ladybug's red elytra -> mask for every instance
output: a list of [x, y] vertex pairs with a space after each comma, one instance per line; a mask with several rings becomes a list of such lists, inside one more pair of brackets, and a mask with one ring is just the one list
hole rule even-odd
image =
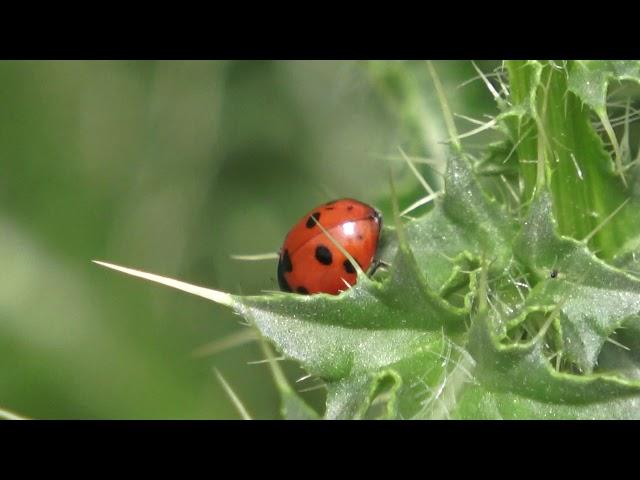
[[336, 295], [348, 288], [344, 281], [353, 286], [357, 280], [356, 271], [350, 262], [318, 225], [319, 222], [336, 242], [340, 244], [357, 262], [363, 271], [367, 271], [374, 259], [377, 249], [382, 223], [382, 215], [378, 210], [357, 200], [346, 198], [320, 205], [309, 212], [293, 226], [286, 237], [280, 252], [277, 271], [278, 282], [281, 290], [303, 294], [324, 293]]

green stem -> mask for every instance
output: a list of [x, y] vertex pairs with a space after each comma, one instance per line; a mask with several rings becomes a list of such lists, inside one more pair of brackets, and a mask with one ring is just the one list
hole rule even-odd
[[[519, 161], [522, 184], [522, 200], [529, 201], [532, 197], [536, 188], [538, 174], [535, 162], [538, 158], [537, 133], [535, 122], [532, 116], [525, 115], [517, 119], [509, 118], [506, 121], [514, 142], [519, 142], [515, 152]], [[535, 69], [523, 61], [507, 61], [506, 65], [509, 76], [512, 101], [516, 104], [528, 104], [531, 96], [536, 91], [533, 87], [537, 82]]]
[[[518, 134], [533, 125], [534, 134], [529, 138], [522, 140], [516, 151], [520, 162], [521, 181], [523, 185], [522, 200], [529, 201], [537, 189], [547, 186], [553, 197], [554, 212], [558, 225], [559, 233], [578, 239], [590, 239], [589, 245], [606, 258], [612, 256], [620, 246], [624, 236], [620, 230], [625, 215], [624, 208], [620, 217], [612, 218], [607, 228], [598, 228], [627, 199], [619, 177], [615, 178], [609, 168], [610, 159], [591, 124], [589, 111], [567, 87], [567, 70], [557, 68], [547, 62], [532, 62], [511, 61], [506, 64], [510, 76], [512, 104], [524, 106], [526, 113], [512, 123], [512, 130]], [[530, 163], [532, 159], [537, 159], [536, 164]]]

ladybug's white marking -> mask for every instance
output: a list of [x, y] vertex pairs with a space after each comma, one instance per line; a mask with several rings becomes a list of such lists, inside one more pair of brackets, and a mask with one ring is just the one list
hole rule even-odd
[[355, 233], [355, 229], [356, 225], [355, 222], [345, 222], [342, 226], [343, 234], [346, 236], [353, 236]]

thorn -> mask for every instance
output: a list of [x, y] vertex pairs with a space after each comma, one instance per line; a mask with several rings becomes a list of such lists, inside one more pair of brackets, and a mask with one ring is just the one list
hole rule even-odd
[[408, 165], [412, 172], [430, 195], [434, 195], [434, 191], [427, 182], [417, 169], [413, 163], [410, 159], [400, 147], [398, 148], [402, 156]]
[[[481, 79], [482, 77], [481, 75], [477, 75], [465, 81], [457, 86], [456, 89], [460, 89], [473, 82]], [[485, 74], [486, 77], [499, 77], [500, 75], [499, 73], [495, 72], [491, 73]]]
[[450, 110], [442, 84], [436, 71], [431, 61], [427, 61], [427, 67], [435, 87], [447, 129], [450, 137], [450, 141], [457, 153], [462, 153], [462, 148], [453, 117]]
[[257, 340], [259, 338], [252, 330], [243, 329], [225, 337], [203, 345], [194, 350], [191, 354], [194, 357], [201, 357], [213, 355]]
[[241, 417], [245, 420], [252, 420], [251, 416], [250, 416], [240, 400], [239, 399], [219, 371], [214, 367], [213, 369], [218, 379], [222, 385], [225, 391], [236, 408]]
[[[463, 134], [458, 135], [456, 140], [458, 141], [461, 139], [469, 137], [477, 134], [483, 131], [493, 128], [496, 124], [498, 119], [494, 117], [494, 119], [482, 125], [482, 126], [467, 132]], [[452, 142], [452, 139], [447, 140]]]
[[456, 117], [469, 121], [471, 123], [478, 125], [483, 125], [486, 123], [484, 122], [465, 115], [454, 113], [453, 115]]
[[305, 375], [296, 380], [296, 383], [299, 383], [303, 381], [312, 377], [312, 374], [309, 374]]
[[27, 418], [16, 414], [5, 409], [0, 409], [0, 419], [7, 420], [27, 420]]
[[606, 341], [623, 349], [629, 351], [631, 351], [632, 350], [628, 347], [613, 339], [609, 337], [609, 338], [606, 339]]
[[279, 253], [270, 252], [268, 253], [248, 255], [232, 254], [229, 257], [235, 260], [248, 261], [276, 260], [279, 258]]
[[508, 190], [515, 200], [517, 202], [519, 202], [519, 197], [504, 175], [505, 174], [501, 174], [500, 177], [501, 179], [504, 183]]
[[587, 244], [592, 237], [599, 231], [630, 201], [630, 198], [627, 198], [610, 214], [596, 227], [581, 241], [586, 244]]
[[301, 393], [313, 391], [321, 389], [327, 388], [327, 385], [324, 383], [320, 383], [320, 384], [303, 389], [299, 390], [298, 389], [298, 393]]
[[576, 169], [578, 176], [581, 179], [579, 180], [584, 180], [583, 174], [577, 162], [577, 160], [573, 152], [571, 152], [570, 155], [570, 157], [572, 160]]
[[489, 81], [485, 75], [473, 61], [471, 61], [472, 64], [477, 73], [479, 74], [486, 86], [496, 101], [501, 101], [502, 99], [498, 92], [497, 92], [493, 86]]
[[249, 365], [257, 365], [262, 364], [269, 363], [273, 361], [281, 361], [286, 360], [286, 357], [282, 356], [279, 357], [269, 358], [259, 360], [251, 361], [247, 361], [246, 364]]
[[137, 277], [189, 293], [196, 295], [226, 306], [233, 306], [234, 302], [232, 296], [224, 292], [197, 286], [167, 277], [145, 272], [100, 261], [92, 260], [96, 264]]
[[516, 143], [513, 146], [511, 150], [503, 162], [504, 165], [511, 157], [521, 143], [533, 130], [533, 125], [530, 125], [520, 137]]
[[605, 110], [604, 112], [599, 112], [598, 115], [608, 137], [613, 147], [614, 151], [614, 159], [617, 171], [620, 176], [623, 183], [626, 189], [628, 186], [627, 181], [624, 175], [624, 172], [622, 166], [622, 161], [620, 147], [612, 127]]
[[412, 204], [401, 212], [399, 215], [402, 216], [407, 214], [421, 206], [426, 204], [434, 200], [443, 194], [441, 192], [436, 192], [432, 194], [422, 198]]

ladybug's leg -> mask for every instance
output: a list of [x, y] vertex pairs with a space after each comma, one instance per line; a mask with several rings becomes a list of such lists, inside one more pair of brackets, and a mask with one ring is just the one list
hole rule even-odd
[[379, 268], [388, 269], [391, 265], [388, 263], [382, 260], [378, 259], [374, 259], [367, 273], [369, 277], [371, 277], [376, 273]]

